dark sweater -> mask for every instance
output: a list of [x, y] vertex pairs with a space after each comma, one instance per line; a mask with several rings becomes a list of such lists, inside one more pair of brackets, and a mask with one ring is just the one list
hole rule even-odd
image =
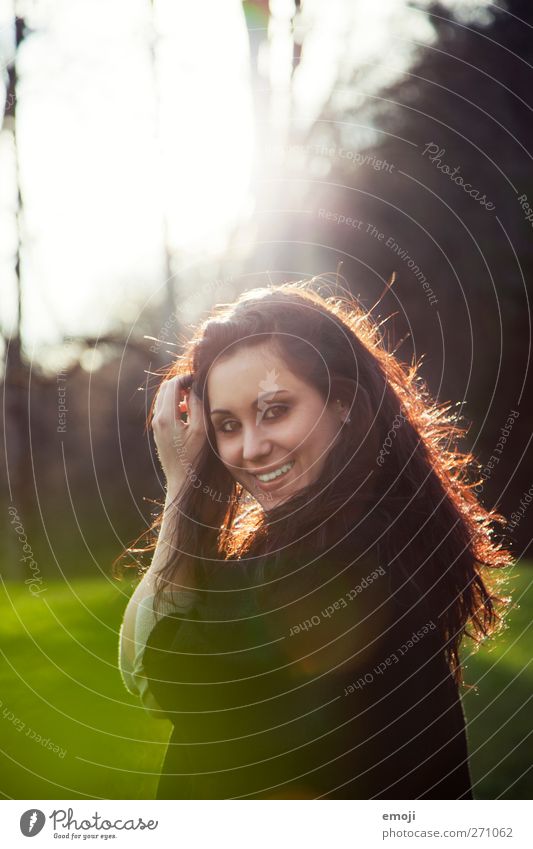
[[372, 556], [350, 565], [350, 557], [335, 554], [297, 571], [285, 568], [286, 578], [261, 597], [251, 588], [244, 565], [227, 562], [209, 581], [210, 592], [200, 593], [192, 611], [163, 617], [148, 637], [143, 660], [150, 687], [164, 713], [174, 724], [161, 774], [157, 799], [210, 798], [472, 799], [464, 718], [458, 691], [445, 660], [436, 619], [410, 586], [399, 593], [390, 567], [379, 565]]

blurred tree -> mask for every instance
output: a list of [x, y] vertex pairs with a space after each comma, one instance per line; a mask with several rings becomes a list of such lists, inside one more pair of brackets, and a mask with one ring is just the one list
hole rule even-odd
[[[18, 55], [28, 31], [23, 17], [14, 17], [14, 50], [6, 68], [7, 84], [1, 131], [11, 134], [14, 156], [16, 183], [16, 197], [14, 214], [16, 221], [16, 243], [14, 261], [16, 288], [16, 311], [14, 329], [4, 341], [4, 419], [3, 423], [5, 451], [4, 455], [6, 495], [8, 500], [16, 506], [29, 533], [32, 525], [31, 470], [28, 432], [27, 398], [29, 382], [29, 371], [23, 356], [21, 328], [23, 303], [21, 276], [21, 258], [23, 203], [20, 185], [17, 137]], [[7, 523], [5, 535], [9, 554], [7, 560], [9, 577], [23, 577], [26, 571], [20, 558], [12, 526]]]
[[[168, 316], [178, 317], [176, 311], [176, 294], [174, 264], [170, 244], [168, 228], [167, 211], [163, 207], [162, 214], [164, 261], [163, 265], [164, 285], [166, 295], [163, 305], [163, 323]], [[152, 24], [151, 29], [151, 36], [149, 46], [153, 81], [154, 99], [156, 115], [156, 132], [160, 148], [160, 118], [161, 104], [158, 65], [158, 36], [154, 21], [154, 0], [149, 0], [150, 4]], [[163, 179], [162, 172], [158, 178]], [[159, 153], [161, 154], [161, 147]]]

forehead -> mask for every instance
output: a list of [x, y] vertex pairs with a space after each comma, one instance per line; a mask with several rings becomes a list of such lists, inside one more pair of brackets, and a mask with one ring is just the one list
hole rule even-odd
[[240, 405], [248, 407], [260, 394], [285, 389], [292, 391], [312, 391], [311, 387], [292, 372], [277, 350], [267, 343], [250, 347], [241, 347], [219, 359], [211, 367], [207, 382], [208, 401], [211, 409], [222, 407], [234, 409]]

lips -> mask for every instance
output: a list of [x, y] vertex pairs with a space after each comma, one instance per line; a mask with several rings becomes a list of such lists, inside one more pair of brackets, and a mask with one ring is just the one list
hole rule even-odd
[[[288, 474], [294, 466], [295, 460], [288, 461], [289, 462], [277, 467], [272, 468], [271, 470], [258, 473], [252, 473], [257, 482], [261, 488], [269, 489]], [[267, 480], [262, 480], [258, 476], [259, 474], [264, 475], [270, 475], [283, 469], [284, 471]]]

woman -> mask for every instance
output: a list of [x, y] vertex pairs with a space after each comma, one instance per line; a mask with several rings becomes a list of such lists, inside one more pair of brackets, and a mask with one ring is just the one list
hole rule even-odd
[[121, 630], [120, 661], [124, 680], [152, 715], [170, 719], [174, 725], [159, 783], [157, 798], [472, 798], [464, 717], [459, 692], [462, 679], [459, 649], [464, 634], [476, 643], [497, 629], [505, 602], [495, 594], [498, 574], [492, 570], [510, 564], [510, 554], [493, 541], [492, 524], [502, 518], [483, 509], [466, 478], [473, 460], [451, 445], [458, 432], [448, 408], [433, 405], [414, 368], [406, 369], [383, 347], [377, 328], [349, 297], [323, 297], [311, 281], [248, 291], [233, 304], [216, 306], [160, 385], [150, 420], [167, 487], [153, 560], [128, 605]]

